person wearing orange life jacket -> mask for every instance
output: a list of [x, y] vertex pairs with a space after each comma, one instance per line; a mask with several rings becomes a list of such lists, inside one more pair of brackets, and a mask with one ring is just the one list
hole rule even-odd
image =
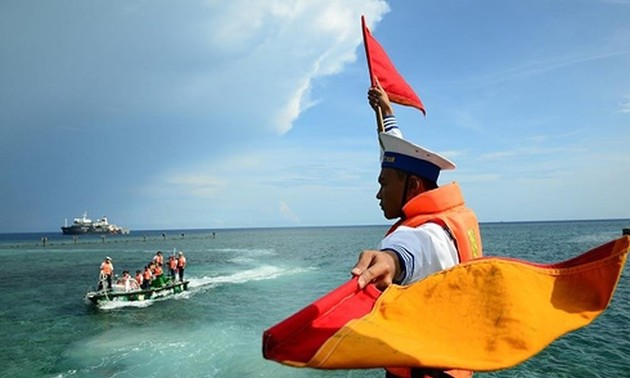
[[177, 261], [175, 258], [175, 256], [171, 255], [170, 257], [169, 255], [169, 260], [168, 262], [170, 277], [172, 281], [175, 281], [177, 269]]
[[163, 270], [160, 264], [155, 264], [154, 263], [152, 272], [153, 272], [154, 279], [161, 277], [163, 274]]
[[161, 287], [164, 283], [162, 279], [163, 274], [163, 270], [160, 264], [151, 264], [151, 270], [153, 274], [153, 277], [152, 286], [159, 287]]
[[182, 251], [178, 252], [177, 263], [177, 268], [180, 282], [181, 281], [183, 281], [185, 266], [186, 268], [186, 259], [183, 253]]
[[145, 266], [143, 274], [143, 282], [142, 289], [146, 290], [147, 289], [150, 287], [150, 283], [152, 279], [152, 275], [153, 276], [149, 266], [147, 266], [149, 265]]
[[164, 260], [163, 254], [161, 251], [157, 251], [156, 255], [152, 258], [152, 262], [160, 266], [163, 266]]
[[111, 257], [107, 256], [100, 266], [100, 277], [98, 290], [103, 290], [103, 281], [106, 280], [107, 282], [107, 289], [111, 291], [112, 285], [112, 280], [114, 272], [114, 268]]
[[[381, 290], [393, 283], [404, 285], [410, 284], [438, 272], [482, 255], [481, 238], [477, 219], [473, 211], [467, 208], [457, 182], [438, 187], [437, 182], [440, 171], [455, 168], [453, 163], [438, 154], [404, 140], [387, 95], [378, 84], [368, 90], [368, 100], [375, 112], [380, 108], [383, 115], [384, 132], [379, 133], [379, 142], [382, 147], [381, 170], [378, 179], [380, 187], [376, 196], [386, 219], [399, 219], [390, 229], [376, 250], [364, 250], [350, 273], [358, 277], [358, 284], [362, 288], [373, 282]], [[387, 377], [470, 377], [473, 372], [454, 370], [447, 371], [416, 368], [387, 368]]]

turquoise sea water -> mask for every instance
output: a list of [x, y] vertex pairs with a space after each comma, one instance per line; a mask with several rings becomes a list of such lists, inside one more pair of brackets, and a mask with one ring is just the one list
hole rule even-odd
[[[346, 281], [359, 251], [375, 247], [388, 227], [384, 226], [317, 228], [161, 231], [136, 231], [124, 236], [81, 237], [76, 240], [56, 234], [0, 234], [2, 277], [0, 281], [0, 377], [383, 377], [382, 370], [327, 371], [290, 368], [262, 359], [261, 338], [263, 331]], [[589, 326], [561, 338], [532, 359], [512, 369], [489, 373], [477, 373], [475, 377], [630, 377], [630, 284], [626, 273], [622, 277], [610, 307]], [[486, 256], [508, 256], [541, 263], [562, 261], [620, 236], [622, 228], [630, 226], [630, 220], [506, 223], [482, 224], [481, 228]], [[141, 304], [112, 304], [96, 307], [85, 303], [83, 297], [96, 280], [100, 263], [106, 254], [112, 257], [117, 272], [140, 269], [159, 249], [167, 255], [175, 248], [186, 252], [189, 264], [186, 274], [191, 282], [189, 291], [177, 296]], [[47, 245], [42, 245], [42, 236], [48, 236]]]

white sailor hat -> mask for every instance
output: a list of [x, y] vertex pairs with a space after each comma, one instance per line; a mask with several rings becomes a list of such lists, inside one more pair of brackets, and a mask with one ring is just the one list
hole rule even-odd
[[111, 261], [112, 260], [111, 257], [108, 256], [107, 255], [105, 259]]
[[438, 177], [441, 170], [450, 170], [455, 169], [455, 164], [436, 153], [416, 145], [401, 138], [382, 132], [380, 132], [379, 138], [383, 151], [383, 157], [381, 163], [381, 168], [391, 168], [403, 171], [437, 182]]

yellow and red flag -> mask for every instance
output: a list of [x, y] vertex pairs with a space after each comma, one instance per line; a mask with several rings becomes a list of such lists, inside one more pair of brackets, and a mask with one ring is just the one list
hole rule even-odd
[[398, 104], [417, 108], [426, 116], [425, 108], [421, 101], [412, 88], [399, 73], [380, 44], [371, 34], [365, 22], [364, 16], [361, 17], [364, 44], [370, 77], [372, 86], [376, 85], [374, 78], [377, 78], [379, 83], [388, 95], [391, 101]]
[[630, 236], [624, 236], [564, 262], [546, 265], [508, 258], [480, 258], [438, 273], [405, 287], [392, 285], [382, 293], [372, 286], [360, 291], [354, 279], [263, 333], [263, 354], [265, 358], [292, 366], [328, 369], [345, 369], [387, 367], [417, 367], [490, 371], [512, 367], [534, 356], [559, 337], [589, 324], [606, 309], [611, 300], [630, 249]]

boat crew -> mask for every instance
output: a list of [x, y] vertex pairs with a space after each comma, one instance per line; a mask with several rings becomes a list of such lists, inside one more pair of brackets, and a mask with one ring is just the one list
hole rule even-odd
[[142, 289], [146, 289], [145, 290], [149, 288], [152, 277], [152, 273], [148, 265], [146, 265], [143, 274], [143, 282]]
[[163, 266], [164, 260], [163, 254], [161, 251], [157, 251], [156, 255], [153, 257], [152, 262], [156, 264], [156, 265]]
[[141, 271], [136, 269], [135, 280], [140, 288], [144, 287], [143, 286], [143, 275]]
[[112, 279], [114, 271], [114, 268], [111, 257], [107, 256], [100, 266], [100, 271], [99, 290], [103, 290], [103, 281], [107, 280], [107, 289], [111, 291], [112, 285]]
[[153, 264], [152, 272], [153, 272], [154, 279], [158, 279], [158, 278], [162, 277], [163, 273], [163, 268], [162, 270], [161, 264]]
[[184, 270], [186, 266], [186, 259], [182, 251], [178, 252], [177, 263], [177, 268], [179, 276], [179, 281], [183, 281], [184, 274]]
[[172, 281], [175, 281], [177, 269], [177, 260], [174, 258], [176, 257], [172, 255], [170, 256], [169, 257], [169, 267], [170, 277]]
[[136, 280], [132, 278], [129, 271], [125, 270], [123, 274], [122, 278], [119, 283], [120, 283], [124, 286], [125, 292], [129, 292], [129, 291], [138, 289], [138, 284]]

